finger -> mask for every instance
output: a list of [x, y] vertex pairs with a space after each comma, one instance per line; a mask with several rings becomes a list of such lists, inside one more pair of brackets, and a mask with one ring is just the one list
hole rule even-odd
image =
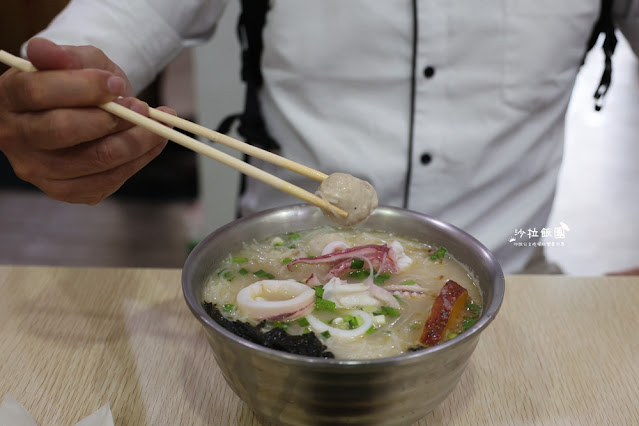
[[14, 112], [24, 112], [39, 111], [56, 108], [91, 106], [103, 104], [125, 94], [126, 88], [125, 80], [106, 71], [94, 69], [80, 70], [42, 71], [30, 73], [24, 72], [16, 73], [11, 76], [11, 82], [0, 86], [0, 101], [7, 110]]
[[[34, 66], [39, 70], [54, 70], [77, 69], [83, 68], [79, 59], [73, 53], [73, 49], [65, 49], [59, 45], [46, 39], [37, 37], [32, 39], [28, 42], [26, 51], [27, 57]], [[101, 68], [98, 65], [91, 68]]]
[[[177, 115], [176, 111], [171, 108], [167, 106], [159, 106], [161, 107], [157, 107], [156, 109], [166, 113], [170, 114], [174, 116], [178, 116]], [[166, 124], [165, 125], [172, 128], [173, 126], [169, 124], [165, 123], [162, 124]]]
[[132, 89], [123, 71], [112, 61], [105, 55], [103, 51], [93, 46], [70, 46], [58, 45], [46, 39], [37, 37], [30, 40], [27, 46], [27, 57], [38, 70], [61, 70], [84, 69], [91, 68], [105, 70], [126, 80], [125, 89], [125, 94], [129, 97], [132, 93]]
[[[86, 107], [84, 108], [62, 108], [33, 113], [16, 114], [12, 124], [19, 129], [20, 138], [32, 149], [46, 151], [68, 148], [82, 143], [96, 140], [131, 128], [133, 124], [96, 107]], [[136, 102], [143, 103], [135, 98], [120, 98], [117, 103], [129, 108]]]
[[121, 187], [123, 183], [144, 167], [151, 161], [160, 154], [165, 145], [165, 143], [155, 147], [141, 156], [116, 168], [100, 173], [67, 180], [48, 180], [36, 185], [51, 198], [67, 202], [93, 205], [97, 204], [104, 199], [115, 192]]
[[[26, 153], [22, 156], [14, 167], [16, 174], [23, 179], [34, 182], [44, 177], [49, 180], [66, 180], [109, 171], [140, 157], [159, 146], [163, 148], [166, 144], [166, 139], [139, 127], [133, 127], [127, 130], [96, 140], [76, 145], [68, 148], [55, 150], [45, 150]], [[138, 100], [131, 108], [141, 113], [148, 113], [148, 107], [142, 102]]]

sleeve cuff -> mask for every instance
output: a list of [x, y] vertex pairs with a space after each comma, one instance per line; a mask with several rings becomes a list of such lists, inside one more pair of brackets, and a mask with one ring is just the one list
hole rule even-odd
[[[36, 35], [64, 45], [92, 45], [98, 47], [125, 72], [136, 94], [143, 90], [168, 63], [179, 54], [184, 45], [184, 41], [146, 1], [130, 1], [126, 2], [110, 0], [98, 2], [83, 0], [73, 0], [50, 24], [47, 28]], [[22, 48], [22, 54], [25, 55], [26, 43]], [[141, 15], [145, 19], [138, 19]]]

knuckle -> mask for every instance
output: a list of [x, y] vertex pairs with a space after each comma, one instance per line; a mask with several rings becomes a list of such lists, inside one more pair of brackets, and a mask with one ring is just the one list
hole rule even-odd
[[58, 184], [43, 188], [41, 188], [46, 195], [55, 200], [76, 204], [84, 204], [92, 206], [100, 203], [106, 197], [104, 191], [96, 192], [93, 188], [89, 193], [85, 190], [78, 190], [77, 186], [69, 182], [59, 182]]
[[[43, 104], [45, 92], [39, 85], [36, 78], [23, 78], [21, 84], [22, 89], [20, 92], [20, 99], [14, 101], [14, 104], [21, 105], [20, 109], [25, 110], [36, 111], [40, 109], [40, 105]], [[32, 73], [24, 73], [28, 75]], [[30, 75], [26, 76], [30, 77]]]
[[55, 141], [55, 146], [68, 143], [74, 140], [77, 133], [76, 130], [77, 124], [72, 121], [68, 114], [63, 113], [61, 110], [55, 110], [48, 114], [47, 113], [44, 123], [45, 134], [49, 135], [49, 139]]
[[17, 161], [12, 164], [13, 169], [16, 176], [22, 180], [33, 183], [38, 180], [41, 175], [41, 169], [38, 165], [33, 162], [29, 161]]
[[77, 201], [79, 202], [77, 203], [85, 204], [90, 206], [94, 206], [99, 204], [101, 202], [106, 198], [108, 197], [109, 193], [107, 192], [102, 192], [94, 194], [86, 195], [81, 199]]
[[53, 199], [60, 201], [71, 203], [79, 203], [77, 196], [70, 188], [68, 185], [63, 184], [57, 185], [46, 188], [42, 188], [46, 195]]
[[17, 101], [21, 101], [22, 91], [18, 89], [21, 85], [20, 81], [23, 73], [17, 73], [12, 69], [11, 69], [0, 76], [0, 103], [8, 110], [16, 109]]
[[103, 199], [102, 197], [93, 197], [91, 198], [86, 200], [81, 203], [86, 204], [90, 206], [94, 206], [99, 204]]
[[102, 114], [103, 120], [102, 124], [106, 134], [112, 134], [121, 131], [123, 125], [127, 125], [131, 124], [128, 121], [121, 119], [114, 115], [104, 112]]
[[79, 47], [79, 48], [83, 50], [85, 54], [93, 58], [98, 58], [102, 60], [106, 59], [107, 57], [103, 51], [103, 50], [95, 46], [91, 45], [84, 45]]
[[108, 144], [106, 140], [105, 141], [101, 141], [95, 144], [93, 160], [95, 164], [96, 168], [105, 169], [109, 169], [118, 161], [118, 156], [114, 149], [112, 144]]

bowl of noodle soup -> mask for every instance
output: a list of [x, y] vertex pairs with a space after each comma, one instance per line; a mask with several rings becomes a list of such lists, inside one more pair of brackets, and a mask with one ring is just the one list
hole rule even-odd
[[[285, 425], [304, 425], [325, 424], [396, 425], [411, 424], [425, 416], [451, 393], [465, 369], [482, 333], [494, 319], [502, 302], [505, 288], [503, 272], [493, 254], [474, 238], [456, 227], [426, 215], [400, 208], [381, 206], [364, 222], [351, 229], [335, 228], [318, 208], [307, 205], [294, 205], [269, 210], [231, 222], [208, 235], [189, 255], [182, 272], [183, 293], [188, 306], [203, 328], [225, 380], [234, 392], [262, 419]], [[242, 270], [268, 270], [268, 259], [265, 267], [251, 264], [253, 257], [269, 257], [270, 250], [255, 256], [248, 245], [265, 241], [272, 242], [287, 235], [310, 235], [311, 241], [337, 239], [351, 243], [350, 234], [362, 231], [368, 236], [362, 240], [363, 247], [397, 239], [404, 243], [406, 253], [410, 255], [420, 246], [447, 249], [444, 261], [437, 259], [435, 250], [429, 254], [439, 269], [444, 262], [455, 266], [450, 272], [435, 275], [443, 280], [432, 284], [441, 287], [450, 276], [468, 289], [469, 298], [482, 308], [462, 332], [450, 333], [434, 345], [396, 345], [383, 334], [392, 323], [401, 323], [401, 316], [395, 316], [389, 302], [379, 302], [377, 306], [358, 306], [356, 311], [318, 312], [306, 310], [289, 320], [291, 334], [314, 338], [325, 344], [322, 353], [312, 356], [303, 352], [291, 353], [265, 346], [240, 336], [223, 325], [226, 320], [251, 322], [237, 307], [237, 290], [218, 291], [210, 287], [243, 283]], [[284, 244], [283, 249], [288, 259], [301, 251], [301, 258], [273, 270], [274, 274], [293, 272], [292, 281], [303, 282], [309, 271], [321, 271], [324, 287], [328, 289], [325, 274], [331, 266], [317, 265], [323, 257], [314, 254], [313, 249], [302, 249], [294, 244]], [[363, 323], [346, 328], [345, 333], [355, 332], [360, 325], [366, 332], [356, 339], [375, 338], [365, 349], [351, 350], [340, 345], [335, 316], [357, 322], [363, 318]], [[379, 287], [403, 290], [400, 286], [405, 283], [412, 291], [393, 292], [403, 311], [412, 296], [422, 297], [408, 281], [393, 283], [390, 279]], [[259, 316], [252, 322], [269, 329], [280, 328], [281, 321], [266, 321]], [[211, 314], [210, 307], [218, 298], [219, 318]], [[425, 290], [429, 311], [436, 295]], [[418, 311], [411, 320], [414, 324], [428, 317], [428, 311], [421, 318]], [[407, 333], [419, 339], [420, 329]], [[389, 351], [382, 347], [388, 344], [398, 347]], [[371, 266], [371, 277], [381, 275]], [[238, 258], [247, 265], [234, 265]], [[298, 250], [291, 257], [286, 250]], [[418, 265], [431, 260], [417, 260]], [[362, 314], [345, 316], [344, 312]]]

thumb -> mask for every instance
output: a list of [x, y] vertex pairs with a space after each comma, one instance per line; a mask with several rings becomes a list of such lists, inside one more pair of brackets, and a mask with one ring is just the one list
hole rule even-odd
[[130, 96], [133, 92], [131, 85], [125, 73], [99, 49], [93, 46], [75, 46], [59, 45], [53, 42], [43, 38], [36, 37], [31, 39], [28, 43], [26, 51], [27, 57], [38, 70], [61, 70], [84, 69], [98, 69], [106, 71], [125, 79], [125, 94]]

